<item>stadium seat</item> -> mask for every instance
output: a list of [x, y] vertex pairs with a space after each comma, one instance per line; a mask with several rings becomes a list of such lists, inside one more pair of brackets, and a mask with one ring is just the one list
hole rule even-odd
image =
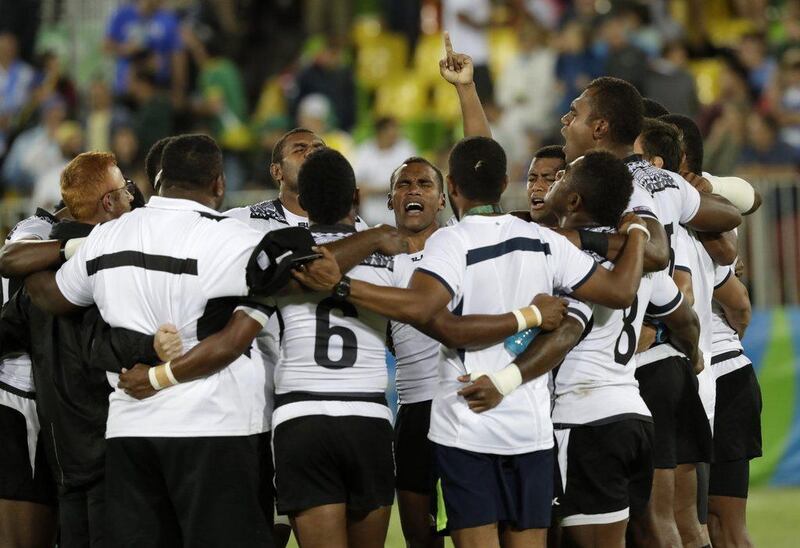
[[492, 28], [488, 33], [488, 41], [490, 50], [489, 63], [493, 78], [497, 80], [508, 62], [517, 54], [519, 47], [516, 33], [512, 28]]
[[460, 121], [461, 115], [460, 106], [456, 97], [456, 93], [452, 85], [440, 78], [433, 87], [432, 110], [436, 117], [449, 124], [452, 124]]
[[381, 34], [383, 30], [381, 22], [377, 16], [371, 15], [364, 15], [356, 18], [353, 23], [351, 30], [351, 37], [356, 47], [359, 48], [377, 39]]
[[419, 116], [425, 111], [427, 105], [428, 87], [416, 77], [415, 73], [403, 72], [382, 82], [376, 91], [375, 104], [375, 116], [392, 116], [401, 121], [406, 121]]
[[417, 44], [414, 56], [414, 69], [420, 79], [425, 81], [431, 84], [435, 84], [440, 78], [438, 61], [443, 57], [444, 53], [443, 38], [442, 34], [438, 33], [421, 36]]
[[703, 105], [708, 105], [713, 103], [718, 97], [720, 90], [720, 85], [719, 81], [722, 70], [722, 62], [716, 59], [704, 59], [690, 62], [689, 68], [695, 79], [697, 88], [698, 98]]
[[376, 88], [399, 71], [405, 71], [408, 57], [408, 46], [404, 37], [400, 35], [391, 33], [384, 33], [372, 40], [365, 43], [358, 48], [356, 62], [356, 76], [360, 83], [366, 87], [372, 89]]

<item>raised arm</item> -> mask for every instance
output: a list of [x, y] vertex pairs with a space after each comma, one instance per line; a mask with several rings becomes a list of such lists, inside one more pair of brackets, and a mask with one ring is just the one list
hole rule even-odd
[[440, 74], [448, 82], [454, 85], [457, 92], [461, 109], [465, 137], [477, 136], [492, 137], [491, 130], [473, 80], [473, 63], [470, 56], [460, 53], [454, 52], [448, 32], [444, 32], [445, 58], [439, 61]]

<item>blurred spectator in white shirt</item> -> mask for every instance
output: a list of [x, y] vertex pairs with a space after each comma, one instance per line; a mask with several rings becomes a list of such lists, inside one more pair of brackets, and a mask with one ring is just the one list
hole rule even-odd
[[489, 69], [489, 48], [487, 32], [491, 22], [491, 0], [442, 0], [442, 14], [443, 30], [449, 31], [454, 50], [468, 55], [472, 58], [474, 69], [474, 80], [478, 94], [482, 101], [489, 101], [493, 95], [493, 88], [491, 76]]
[[416, 151], [412, 144], [401, 136], [397, 121], [390, 117], [381, 117], [376, 122], [376, 136], [357, 147], [355, 155], [354, 169], [361, 200], [360, 214], [369, 225], [381, 223], [394, 224], [394, 216], [387, 206], [387, 194], [389, 190], [389, 183], [392, 172], [408, 158], [415, 155]]
[[8, 31], [0, 32], [0, 158], [5, 154], [9, 131], [13, 129], [15, 118], [30, 98], [35, 78], [35, 72], [31, 66], [18, 58], [18, 44], [16, 36]]
[[55, 139], [60, 149], [61, 161], [53, 165], [36, 180], [31, 201], [31, 214], [38, 207], [51, 211], [61, 200], [60, 179], [62, 171], [68, 162], [83, 151], [83, 133], [79, 124], [73, 121], [65, 121], [60, 124], [55, 134]]

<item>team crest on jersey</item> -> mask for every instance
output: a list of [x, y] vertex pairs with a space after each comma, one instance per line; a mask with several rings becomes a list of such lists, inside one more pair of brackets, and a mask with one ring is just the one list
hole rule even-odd
[[33, 216], [27, 218], [17, 223], [7, 235], [7, 240], [10, 240], [17, 230], [29, 230], [35, 233], [42, 232], [41, 237], [46, 237], [45, 232], [49, 233], [49, 229], [59, 221], [51, 214], [45, 210], [38, 207]]
[[629, 169], [634, 180], [639, 184], [644, 187], [652, 194], [662, 191], [669, 188], [678, 188], [674, 180], [665, 171], [654, 166], [644, 161], [640, 161], [628, 164]]
[[284, 224], [289, 224], [282, 210], [277, 205], [275, 200], [268, 200], [250, 206], [250, 217], [260, 219], [274, 220]]

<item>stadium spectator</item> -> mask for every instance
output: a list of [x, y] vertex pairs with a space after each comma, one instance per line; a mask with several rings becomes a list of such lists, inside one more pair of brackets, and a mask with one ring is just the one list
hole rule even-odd
[[69, 117], [73, 117], [79, 105], [79, 92], [75, 84], [63, 65], [61, 57], [54, 51], [44, 51], [37, 60], [38, 71], [33, 92], [33, 106], [37, 106], [54, 94], [64, 99]]
[[394, 169], [406, 159], [416, 154], [413, 145], [401, 135], [397, 120], [390, 117], [380, 117], [375, 124], [376, 136], [362, 144], [355, 149], [354, 171], [361, 199], [360, 212], [368, 224], [392, 223], [395, 215], [386, 208], [386, 198], [389, 181]]
[[780, 125], [780, 139], [794, 149], [796, 153], [800, 156], [800, 48], [786, 50], [781, 60], [781, 65], [777, 75], [769, 89], [768, 96], [770, 109]]
[[764, 35], [760, 33], [751, 33], [744, 36], [740, 42], [736, 51], [738, 59], [746, 68], [748, 72], [748, 82], [754, 97], [760, 98], [763, 92], [773, 76], [777, 68], [777, 63], [772, 57], [768, 55], [766, 40]]
[[796, 152], [784, 142], [779, 139], [779, 127], [774, 117], [761, 115], [757, 112], [751, 112], [747, 117], [745, 134], [746, 138], [739, 159], [740, 165], [786, 166], [797, 163], [800, 158]]
[[600, 29], [600, 37], [607, 47], [605, 63], [605, 74], [611, 76], [623, 79], [633, 84], [640, 92], [644, 92], [644, 78], [647, 66], [647, 56], [640, 48], [632, 44], [628, 35], [629, 29], [627, 18], [622, 14], [618, 13], [608, 17]]
[[453, 43], [457, 44], [459, 50], [471, 57], [474, 65], [474, 79], [478, 94], [482, 101], [489, 101], [494, 95], [492, 77], [489, 70], [489, 45], [487, 31], [491, 22], [491, 2], [487, 0], [442, 0], [442, 28], [450, 33]]
[[73, 121], [66, 121], [61, 123], [56, 131], [55, 136], [60, 152], [60, 162], [54, 164], [35, 181], [31, 203], [48, 211], [52, 211], [62, 198], [60, 186], [61, 174], [68, 162], [83, 151], [83, 133], [79, 124]]
[[652, 61], [645, 77], [643, 91], [644, 95], [653, 99], [664, 105], [672, 113], [682, 114], [692, 117], [697, 114], [699, 107], [696, 84], [694, 77], [688, 70], [688, 53], [684, 44], [678, 41], [674, 41], [665, 45], [659, 58]]
[[141, 150], [149, 149], [156, 141], [173, 133], [173, 108], [171, 103], [158, 87], [154, 73], [140, 68], [132, 76], [130, 84], [131, 93], [137, 106], [132, 122], [140, 145]]
[[126, 177], [138, 182], [143, 181], [145, 177], [142, 168], [142, 158], [141, 151], [138, 140], [134, 131], [130, 126], [123, 125], [114, 129], [111, 140], [111, 150], [114, 154], [117, 160], [117, 165]]
[[335, 119], [332, 123], [333, 127], [349, 131], [355, 123], [356, 91], [353, 68], [346, 59], [346, 53], [341, 44], [329, 40], [313, 58], [312, 62], [300, 70], [296, 77], [296, 96], [294, 101], [292, 114], [299, 120], [298, 110], [300, 104], [306, 96], [314, 94], [321, 94], [329, 100]]
[[5, 155], [9, 133], [15, 129], [16, 117], [28, 101], [34, 83], [35, 75], [33, 68], [18, 57], [18, 42], [16, 36], [8, 31], [1, 31], [0, 36], [0, 90], [3, 90], [0, 94], [0, 157]]
[[2, 175], [7, 190], [12, 189], [24, 195], [29, 194], [36, 180], [52, 167], [62, 164], [62, 157], [55, 136], [57, 129], [66, 116], [66, 107], [61, 97], [53, 96], [40, 106], [40, 122], [36, 126], [21, 133], [14, 142], [7, 156], [2, 169]]
[[354, 147], [352, 137], [347, 133], [339, 129], [331, 122], [333, 115], [331, 101], [322, 94], [313, 94], [307, 96], [299, 103], [297, 113], [297, 122], [299, 127], [307, 128], [322, 138], [329, 147], [339, 151], [347, 157], [352, 157]]
[[86, 132], [86, 149], [94, 151], [108, 151], [112, 149], [110, 143], [114, 130], [118, 127], [130, 123], [131, 114], [125, 107], [119, 104], [114, 104], [109, 85], [101, 79], [94, 79], [89, 85], [86, 96], [87, 108], [82, 118], [83, 125]]
[[152, 55], [155, 68], [155, 80], [159, 85], [171, 86], [176, 106], [181, 106], [186, 83], [186, 59], [180, 37], [178, 18], [173, 11], [162, 7], [163, 0], [134, 0], [121, 6], [111, 15], [106, 32], [106, 50], [115, 57], [115, 73], [113, 90], [116, 95], [124, 95], [130, 91], [132, 80], [133, 58], [141, 54]]
[[343, 43], [348, 36], [352, 15], [352, 2], [348, 0], [304, 0], [303, 7], [303, 18], [305, 22], [306, 35], [324, 34], [339, 43]]
[[557, 107], [557, 113], [566, 112], [569, 108], [570, 103], [579, 96], [581, 92], [590, 81], [601, 74], [598, 60], [592, 52], [588, 45], [589, 35], [588, 29], [576, 21], [570, 21], [565, 24], [555, 41], [559, 53], [556, 65], [556, 75], [560, 84], [560, 101]]

